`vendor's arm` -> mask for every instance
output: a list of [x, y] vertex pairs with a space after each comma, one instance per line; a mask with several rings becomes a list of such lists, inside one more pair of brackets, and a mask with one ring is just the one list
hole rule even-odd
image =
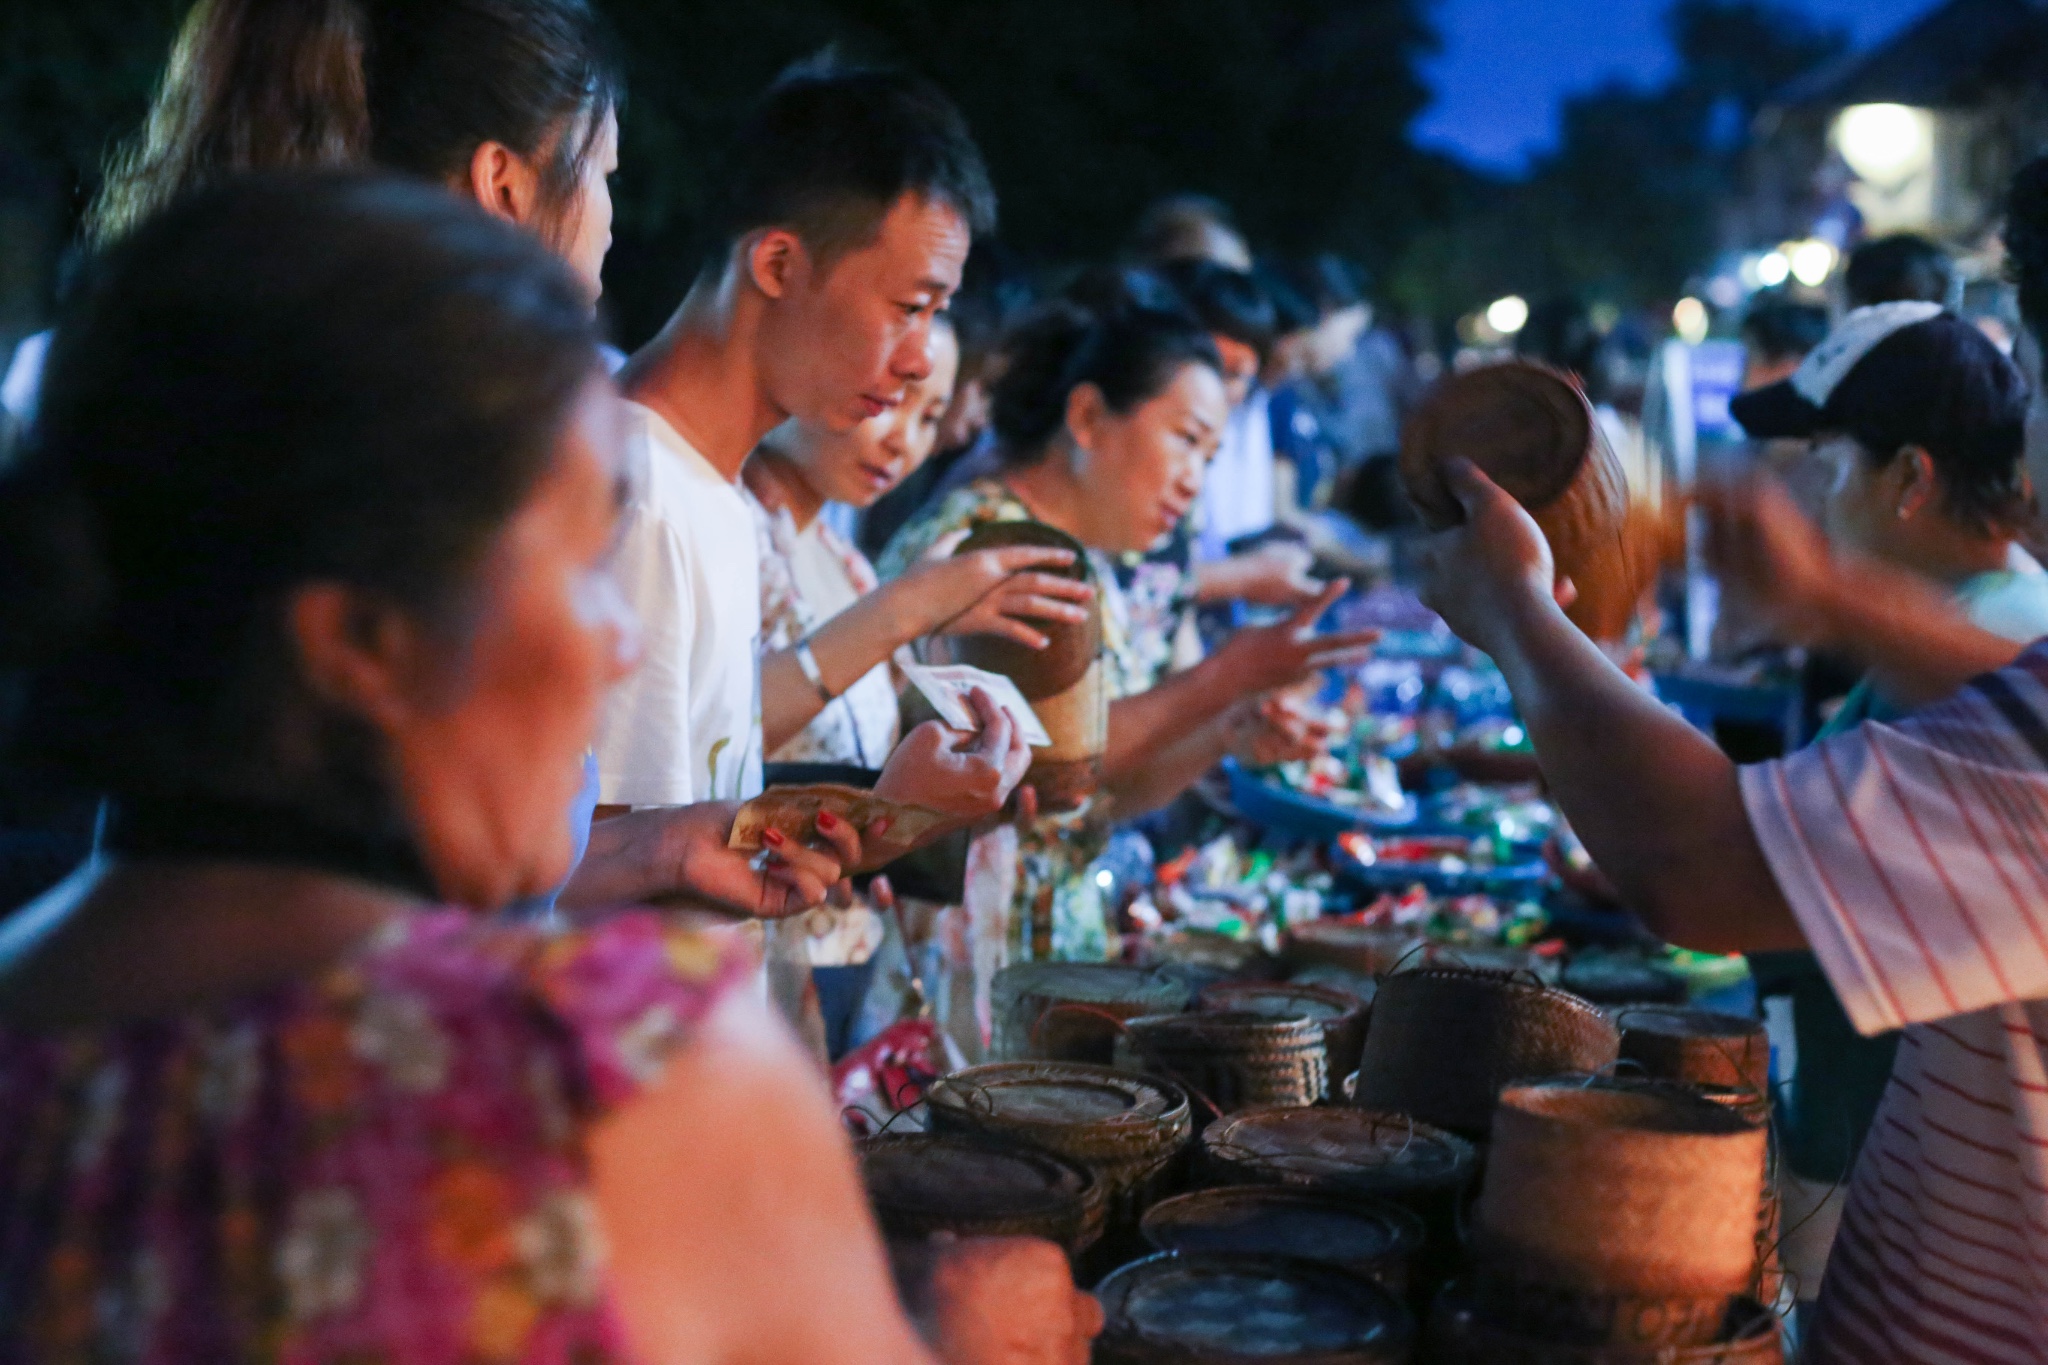
[[1231, 601], [1241, 601], [1292, 608], [1315, 600], [1325, 586], [1311, 574], [1315, 556], [1307, 546], [1293, 542], [1271, 542], [1248, 552], [1196, 563], [1191, 570], [1194, 599], [1203, 604]]
[[1336, 580], [1291, 617], [1274, 625], [1241, 629], [1200, 664], [1168, 677], [1152, 689], [1112, 702], [1103, 764], [1105, 780], [1114, 785], [1124, 782], [1165, 752], [1205, 727], [1245, 699], [1297, 684], [1325, 669], [1363, 659], [1377, 631], [1315, 634], [1315, 622], [1349, 588], [1348, 580]]
[[2022, 647], [1970, 623], [1953, 600], [1919, 576], [1868, 558], [1833, 554], [1821, 532], [1807, 521], [1783, 489], [1771, 481], [1761, 479], [1701, 489], [1698, 499], [1707, 521], [1709, 554], [1714, 569], [1731, 591], [1757, 606], [1788, 641], [1845, 656], [1867, 666], [1884, 695], [1905, 708], [1947, 697], [1972, 678], [2011, 663]]
[[1462, 638], [1491, 655], [1508, 682], [1554, 797], [1596, 863], [1653, 932], [1673, 943], [1708, 951], [1757, 951], [1802, 948], [1805, 941], [1749, 823], [1734, 764], [1710, 741], [1635, 685], [1567, 619], [1556, 600], [1552, 559], [1541, 532], [1519, 505], [1470, 465], [1459, 462], [1449, 478], [1467, 512], [1464, 525], [1432, 538], [1422, 550], [1428, 576], [1424, 596]]
[[1227, 754], [1250, 766], [1259, 767], [1312, 758], [1326, 751], [1334, 736], [1333, 727], [1301, 699], [1282, 693], [1237, 703], [1222, 715], [1170, 745], [1110, 785], [1117, 819], [1131, 819], [1166, 806], [1205, 775]]
[[825, 691], [806, 674], [794, 648], [771, 651], [763, 656], [761, 682], [764, 750], [772, 754], [800, 732], [827, 706], [827, 694], [838, 696], [905, 645], [934, 633], [992, 633], [1041, 649], [1047, 637], [1031, 623], [1084, 621], [1092, 587], [1047, 571], [1072, 564], [1072, 551], [1019, 545], [925, 562], [865, 595], [817, 629], [808, 639]]

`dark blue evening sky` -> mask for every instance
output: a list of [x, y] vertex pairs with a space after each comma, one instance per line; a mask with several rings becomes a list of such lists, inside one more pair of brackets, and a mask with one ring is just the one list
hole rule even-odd
[[[1668, 73], [1672, 59], [1662, 20], [1670, 0], [1436, 0], [1435, 13], [1444, 49], [1425, 72], [1438, 97], [1415, 125], [1417, 141], [1450, 150], [1469, 160], [1504, 169], [1519, 169], [1529, 148], [1546, 146], [1553, 140], [1561, 96], [1617, 75], [1636, 83], [1651, 82]], [[1872, 44], [1932, 7], [1936, 0], [1793, 0], [1799, 9], [1849, 29], [1859, 47]]]

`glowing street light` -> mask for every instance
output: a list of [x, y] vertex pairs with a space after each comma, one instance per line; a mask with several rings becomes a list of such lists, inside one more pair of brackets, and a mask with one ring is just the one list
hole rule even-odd
[[1705, 304], [1698, 298], [1688, 296], [1679, 300], [1672, 311], [1673, 325], [1680, 338], [1688, 344], [1696, 345], [1705, 340], [1709, 330], [1709, 315]]
[[1774, 250], [1764, 254], [1756, 263], [1756, 274], [1759, 285], [1765, 288], [1775, 288], [1785, 283], [1791, 272], [1790, 262], [1783, 252]]
[[1817, 239], [1809, 239], [1795, 245], [1791, 250], [1789, 263], [1791, 273], [1803, 286], [1818, 287], [1824, 283], [1836, 264], [1837, 254], [1832, 245]]
[[1934, 154], [1934, 119], [1929, 111], [1898, 104], [1865, 104], [1848, 107], [1838, 117], [1833, 128], [1834, 142], [1843, 159], [1860, 178], [1882, 189], [1896, 189], [1932, 166]]
[[1530, 312], [1528, 303], [1520, 296], [1510, 295], [1492, 302], [1485, 311], [1486, 323], [1501, 336], [1511, 336], [1517, 334], [1526, 326]]

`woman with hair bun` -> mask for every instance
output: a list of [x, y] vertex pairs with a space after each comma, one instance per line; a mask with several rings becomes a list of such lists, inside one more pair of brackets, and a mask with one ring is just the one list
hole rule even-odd
[[1340, 582], [1282, 624], [1240, 631], [1210, 658], [1169, 677], [1170, 644], [1134, 631], [1110, 559], [1150, 551], [1178, 526], [1196, 499], [1229, 413], [1220, 360], [1208, 332], [1174, 303], [1170, 291], [1141, 279], [1122, 289], [1090, 289], [1090, 303], [1057, 300], [1022, 319], [1005, 344], [1006, 368], [994, 392], [993, 422], [1002, 468], [955, 491], [901, 530], [882, 558], [883, 574], [900, 573], [924, 556], [948, 553], [962, 535], [987, 522], [1036, 520], [1066, 532], [1089, 549], [1102, 602], [1105, 678], [1111, 699], [1100, 793], [1073, 810], [1041, 816], [1024, 839], [1007, 933], [1009, 957], [1101, 958], [1112, 950], [1111, 929], [1097, 886], [1085, 870], [1106, 845], [1110, 819], [1126, 820], [1170, 802], [1229, 752], [1265, 764], [1320, 747], [1320, 728], [1270, 696], [1361, 650], [1370, 634], [1313, 635], [1313, 624], [1347, 585]]

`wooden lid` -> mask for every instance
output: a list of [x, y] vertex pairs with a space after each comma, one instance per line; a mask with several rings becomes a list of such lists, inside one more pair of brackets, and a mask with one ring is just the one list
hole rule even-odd
[[1278, 1255], [1353, 1266], [1398, 1260], [1416, 1254], [1424, 1239], [1423, 1224], [1414, 1214], [1394, 1204], [1359, 1196], [1341, 1196], [1284, 1186], [1227, 1186], [1175, 1196], [1153, 1206], [1144, 1217], [1141, 1228], [1147, 1240], [1160, 1250]]
[[1185, 1362], [1189, 1365], [1246, 1361], [1357, 1363], [1405, 1360], [1415, 1334], [1406, 1308], [1373, 1282], [1325, 1265], [1248, 1255], [1160, 1253], [1112, 1272], [1096, 1289], [1107, 1320], [1096, 1359]]
[[1564, 373], [1530, 361], [1510, 360], [1444, 378], [1426, 397], [1405, 426], [1398, 466], [1404, 488], [1427, 523], [1441, 528], [1461, 521], [1460, 507], [1442, 480], [1441, 465], [1458, 456], [1470, 459], [1523, 506], [1535, 510], [1556, 499], [1574, 482], [1596, 439], [1593, 414], [1579, 386]]
[[[1031, 618], [1032, 624], [1050, 639], [1045, 649], [1036, 649], [1005, 637], [985, 634], [960, 638], [954, 645], [960, 661], [1010, 678], [1029, 701], [1040, 701], [1075, 687], [1102, 652], [1102, 628], [1099, 598], [1082, 623]], [[1075, 555], [1073, 563], [1063, 569], [1049, 568], [1038, 570], [1084, 582], [1092, 581], [1093, 573], [1085, 547], [1078, 540], [1055, 528], [1035, 520], [989, 521], [973, 530], [954, 551], [955, 557], [988, 549], [1027, 546], [1067, 549]]]
[[1740, 1110], [1671, 1083], [1589, 1075], [1556, 1077], [1507, 1087], [1500, 1094], [1500, 1107], [1560, 1125], [1593, 1129], [1619, 1129], [1663, 1133], [1718, 1135], [1753, 1131], [1759, 1124]]
[[1387, 1192], [1460, 1187], [1470, 1177], [1477, 1155], [1471, 1142], [1406, 1116], [1346, 1106], [1318, 1108], [1277, 1108], [1245, 1111], [1223, 1119], [1206, 1130], [1202, 1140], [1206, 1153], [1221, 1164], [1261, 1179], [1313, 1185], [1347, 1186], [1363, 1190]]
[[1070, 1215], [1078, 1222], [1093, 1178], [1079, 1167], [1043, 1150], [963, 1136], [927, 1133], [882, 1135], [860, 1145], [861, 1177], [885, 1224], [892, 1212], [908, 1215], [925, 1226], [957, 1225], [962, 1231], [977, 1225]]
[[1205, 1012], [1234, 1011], [1261, 1015], [1271, 1018], [1306, 1018], [1320, 1022], [1341, 1019], [1360, 1013], [1364, 1008], [1364, 1002], [1338, 989], [1304, 983], [1257, 983], [1225, 982], [1206, 988], [1197, 999], [1197, 1008]]
[[1189, 1107], [1186, 1097], [1168, 1083], [1147, 1076], [1091, 1065], [1051, 1062], [1002, 1062], [969, 1068], [939, 1080], [928, 1093], [929, 1104], [965, 1115], [990, 1118], [1013, 1127], [1125, 1126], [1153, 1127], [1185, 1119]]

